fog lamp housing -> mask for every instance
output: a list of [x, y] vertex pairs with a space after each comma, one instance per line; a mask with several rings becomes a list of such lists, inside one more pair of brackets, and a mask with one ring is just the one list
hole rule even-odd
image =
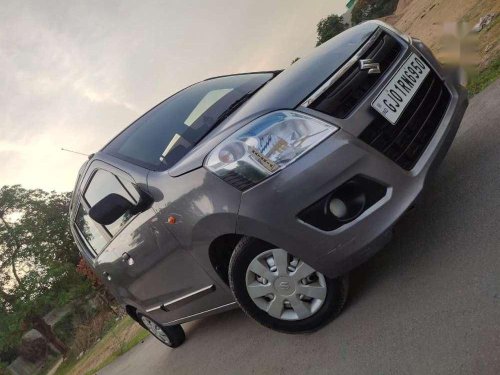
[[337, 189], [331, 194], [325, 207], [326, 210], [325, 215], [331, 214], [339, 221], [344, 222], [348, 222], [353, 220], [363, 212], [366, 205], [367, 198], [360, 186], [356, 181], [350, 180]]
[[362, 215], [365, 211], [383, 198], [387, 192], [387, 187], [365, 176], [357, 175], [339, 186], [334, 190], [299, 213], [298, 218], [303, 221], [319, 229], [326, 231], [331, 231], [337, 229], [346, 224], [355, 220]]

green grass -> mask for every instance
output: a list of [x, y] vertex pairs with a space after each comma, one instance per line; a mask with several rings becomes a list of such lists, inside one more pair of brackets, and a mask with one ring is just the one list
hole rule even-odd
[[472, 96], [480, 92], [493, 82], [500, 77], [500, 56], [497, 56], [486, 68], [476, 74], [472, 76], [467, 86], [469, 91], [469, 95]]
[[134, 336], [131, 340], [125, 343], [116, 351], [111, 354], [106, 360], [96, 367], [86, 373], [85, 375], [91, 375], [95, 374], [103, 368], [111, 363], [119, 357], [127, 352], [137, 345], [149, 336], [149, 332], [145, 331], [146, 330], [141, 330], [138, 334]]
[[76, 360], [74, 359], [67, 359], [67, 360], [62, 362], [62, 363], [58, 368], [55, 373], [57, 375], [64, 375], [69, 373], [76, 363]]
[[[84, 362], [97, 355], [102, 353], [106, 344], [112, 341], [119, 341], [120, 334], [129, 329], [132, 325], [136, 324], [131, 318], [127, 317], [117, 322], [103, 337], [99, 342], [84, 355], [81, 359], [69, 358], [62, 363], [56, 371], [56, 375], [62, 375], [71, 374], [79, 364]], [[85, 375], [95, 374], [103, 368], [112, 362], [117, 358], [130, 350], [149, 336], [148, 332], [142, 329], [128, 341], [120, 341], [120, 344], [118, 348], [112, 352], [94, 368], [85, 372]]]

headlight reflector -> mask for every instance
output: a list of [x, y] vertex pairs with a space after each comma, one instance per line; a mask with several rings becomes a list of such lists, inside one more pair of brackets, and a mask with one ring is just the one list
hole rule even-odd
[[338, 128], [333, 125], [303, 113], [287, 110], [283, 110], [267, 114], [253, 121], [241, 129], [217, 146], [208, 156], [204, 165], [211, 171], [228, 182], [240, 188], [243, 180], [245, 189], [252, 186], [285, 167], [337, 130]]

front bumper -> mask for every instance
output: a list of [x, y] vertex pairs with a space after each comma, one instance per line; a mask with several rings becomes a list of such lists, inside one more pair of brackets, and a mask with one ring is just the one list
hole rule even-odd
[[[287, 250], [329, 277], [335, 277], [345, 273], [370, 257], [390, 239], [391, 228], [398, 219], [412, 204], [419, 195], [430, 172], [442, 160], [454, 138], [468, 103], [466, 90], [449, 79], [445, 83], [451, 94], [450, 104], [440, 124], [426, 149], [413, 169], [408, 172], [345, 130], [340, 130], [281, 172], [243, 193], [237, 225], [238, 233], [262, 239]], [[364, 175], [388, 187], [386, 195], [355, 220], [333, 231], [323, 231], [303, 222], [297, 218], [298, 213], [356, 175]]]

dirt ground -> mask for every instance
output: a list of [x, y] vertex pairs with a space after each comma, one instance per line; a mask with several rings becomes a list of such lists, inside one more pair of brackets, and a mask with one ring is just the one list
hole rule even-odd
[[445, 53], [445, 43], [442, 36], [447, 24], [466, 21], [471, 29], [479, 20], [484, 15], [495, 12], [496, 16], [490, 25], [477, 34], [478, 43], [474, 42], [478, 52], [480, 65], [484, 65], [500, 53], [499, 37], [500, 33], [500, 0], [400, 0], [395, 14], [384, 19], [388, 23], [392, 24], [400, 30], [421, 39], [431, 48], [438, 58], [443, 60]]

